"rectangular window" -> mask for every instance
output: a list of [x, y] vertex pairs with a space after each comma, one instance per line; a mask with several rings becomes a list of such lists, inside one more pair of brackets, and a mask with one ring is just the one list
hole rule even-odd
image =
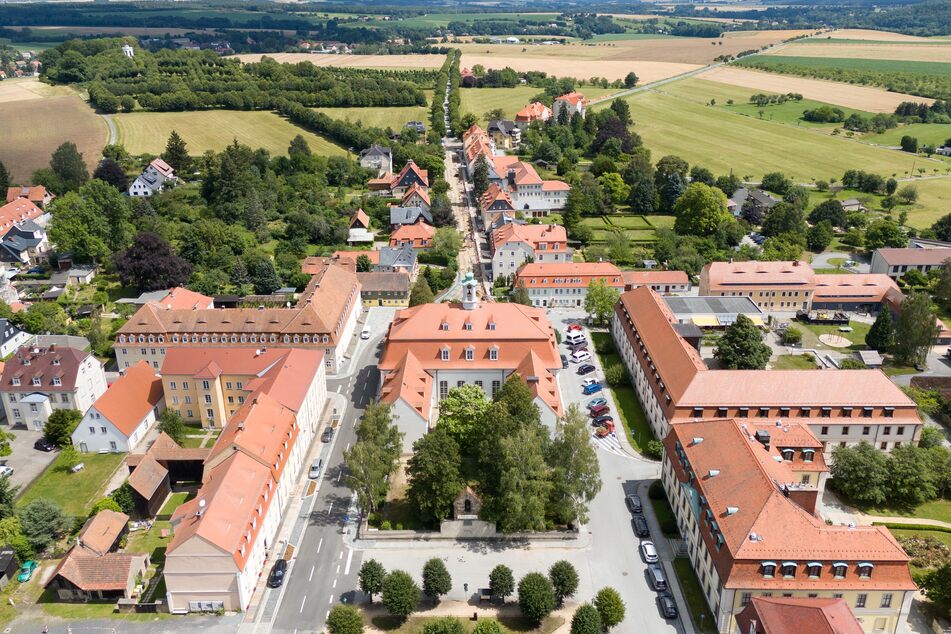
[[880, 605], [881, 608], [890, 608], [891, 606], [893, 595], [892, 593], [884, 593], [881, 598]]
[[849, 427], [847, 426], [843, 426], [842, 429], [841, 434], [844, 435], [848, 435], [849, 431]]
[[897, 435], [901, 436], [902, 435], [904, 434], [904, 426], [898, 426], [896, 430]]
[[210, 389], [210, 385], [209, 381], [205, 380], [203, 380], [202, 383], [202, 387], [204, 390], [208, 390]]
[[866, 435], [866, 436], [870, 434], [870, 427], [868, 426], [863, 426], [862, 431], [862, 435]]
[[117, 443], [114, 441], [110, 441], [110, 447], [112, 451], [116, 451], [117, 449]]
[[439, 394], [440, 400], [446, 398], [448, 391], [448, 381], [439, 381]]
[[14, 417], [19, 418], [21, 415], [20, 410], [16, 408], [15, 407], [12, 411]]
[[827, 435], [828, 433], [828, 426], [822, 426], [820, 430], [820, 435]]
[[745, 607], [751, 602], [752, 594], [751, 592], [743, 592], [741, 595], [741, 605]]
[[501, 386], [501, 382], [498, 380], [494, 380], [492, 381], [491, 390], [491, 397], [494, 398], [499, 390]]
[[873, 413], [873, 408], [869, 407], [864, 407], [862, 412], [862, 416], [865, 418], [871, 418]]
[[883, 435], [890, 435], [891, 433], [891, 426], [885, 426], [883, 429]]
[[205, 394], [207, 395], [204, 395], [204, 400], [205, 404], [211, 404], [212, 400], [211, 396], [209, 394]]
[[102, 434], [106, 434], [107, 432], [107, 427], [103, 426], [101, 426], [100, 429]]
[[867, 594], [863, 593], [857, 594], [855, 606], [857, 608], [865, 608], [867, 599]]
[[214, 417], [214, 413], [213, 409], [210, 409], [210, 408], [206, 410], [207, 418], [209, 419], [213, 419]]
[[171, 390], [176, 390], [177, 388], [176, 382], [172, 381], [169, 383], [170, 389]]

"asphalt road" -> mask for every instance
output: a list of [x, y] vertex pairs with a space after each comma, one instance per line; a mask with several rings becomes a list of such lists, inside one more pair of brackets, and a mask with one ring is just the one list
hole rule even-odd
[[[324, 465], [325, 473], [311, 510], [307, 526], [297, 549], [270, 632], [321, 632], [330, 609], [337, 603], [353, 601], [362, 554], [345, 547], [343, 540], [342, 525], [351, 505], [352, 493], [343, 480], [343, 453], [355, 440], [354, 426], [366, 406], [377, 395], [379, 375], [376, 366], [385, 329], [374, 329], [374, 337], [359, 350], [355, 362], [356, 370], [350, 377], [328, 379], [328, 392], [338, 392], [347, 398], [348, 406], [343, 413], [332, 450]], [[355, 530], [352, 522], [349, 530]]]

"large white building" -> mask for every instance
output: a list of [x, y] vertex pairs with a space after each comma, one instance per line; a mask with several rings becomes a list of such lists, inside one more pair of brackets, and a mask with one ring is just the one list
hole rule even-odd
[[514, 371], [529, 384], [541, 413], [542, 422], [551, 427], [564, 412], [555, 375], [562, 369], [553, 330], [544, 310], [510, 303], [479, 303], [476, 294], [477, 283], [469, 273], [463, 284], [463, 302], [459, 304], [442, 303], [422, 305], [398, 311], [387, 335], [379, 367], [382, 376], [381, 401], [392, 404], [394, 417], [404, 434], [404, 451], [411, 451], [413, 442], [425, 434], [438, 416], [438, 404], [452, 388], [468, 385], [478, 385], [490, 399]]
[[541, 263], [565, 263], [572, 261], [572, 250], [567, 247], [567, 232], [563, 226], [551, 224], [535, 225], [509, 223], [498, 228], [491, 235], [492, 265], [493, 278], [514, 275], [526, 261]]

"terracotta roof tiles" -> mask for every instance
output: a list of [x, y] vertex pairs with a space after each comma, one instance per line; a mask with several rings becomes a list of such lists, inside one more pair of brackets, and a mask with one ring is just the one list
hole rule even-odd
[[131, 435], [146, 416], [162, 399], [164, 394], [161, 379], [147, 362], [143, 360], [126, 370], [94, 403], [93, 407], [127, 437]]

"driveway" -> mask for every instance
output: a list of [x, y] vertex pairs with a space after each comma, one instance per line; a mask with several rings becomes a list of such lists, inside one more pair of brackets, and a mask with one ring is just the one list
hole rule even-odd
[[32, 444], [43, 435], [41, 431], [37, 431], [20, 428], [11, 429], [6, 427], [4, 431], [10, 431], [16, 436], [11, 444], [13, 450], [11, 455], [0, 459], [15, 470], [10, 481], [15, 485], [24, 489], [38, 477], [57, 456], [59, 452], [45, 452], [34, 449]]
[[[865, 254], [854, 254], [843, 252], [832, 252], [821, 253], [813, 256], [810, 265], [815, 269], [834, 269], [841, 266], [842, 272], [857, 273], [870, 273], [870, 265]], [[829, 261], [834, 259], [851, 260], [856, 262], [855, 266], [847, 268]]]

